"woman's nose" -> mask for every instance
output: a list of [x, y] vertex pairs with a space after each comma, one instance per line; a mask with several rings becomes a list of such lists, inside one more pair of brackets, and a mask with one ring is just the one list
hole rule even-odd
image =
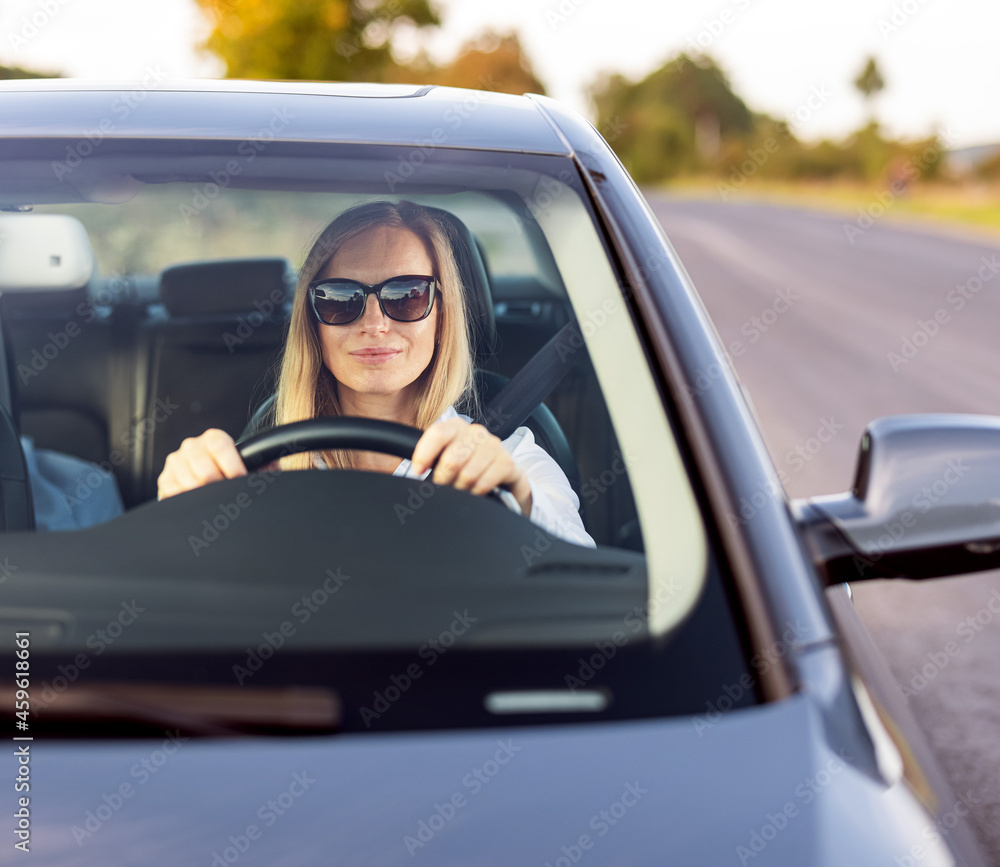
[[374, 293], [367, 296], [365, 308], [361, 318], [362, 327], [366, 330], [373, 329], [377, 329], [384, 330], [388, 325], [388, 320], [383, 313], [378, 302], [377, 298]]

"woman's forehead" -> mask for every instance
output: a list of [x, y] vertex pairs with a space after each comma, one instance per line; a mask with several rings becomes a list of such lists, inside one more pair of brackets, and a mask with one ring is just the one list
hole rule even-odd
[[[319, 276], [343, 276], [363, 280], [366, 273], [375, 282], [375, 274], [385, 274], [377, 279], [404, 273], [432, 274], [432, 259], [423, 240], [411, 230], [403, 227], [377, 225], [366, 229], [353, 236], [342, 244], [319, 272]], [[356, 273], [348, 274], [343, 271], [351, 271]]]

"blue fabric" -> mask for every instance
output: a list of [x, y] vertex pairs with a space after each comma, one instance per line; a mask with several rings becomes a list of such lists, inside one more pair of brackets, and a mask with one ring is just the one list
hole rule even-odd
[[123, 506], [114, 476], [96, 465], [77, 457], [45, 449], [35, 449], [32, 437], [20, 437], [29, 477], [37, 531], [50, 531], [79, 529], [108, 521], [124, 512]]

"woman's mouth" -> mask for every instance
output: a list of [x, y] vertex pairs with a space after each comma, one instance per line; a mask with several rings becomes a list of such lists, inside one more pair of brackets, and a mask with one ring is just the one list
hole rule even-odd
[[401, 350], [386, 348], [367, 348], [353, 351], [350, 354], [353, 358], [364, 364], [378, 364], [392, 359], [400, 354]]

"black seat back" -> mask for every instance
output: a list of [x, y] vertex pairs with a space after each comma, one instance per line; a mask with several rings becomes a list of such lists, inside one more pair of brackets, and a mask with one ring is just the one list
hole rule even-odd
[[140, 349], [147, 366], [142, 418], [137, 420], [135, 435], [144, 441], [135, 494], [137, 502], [156, 497], [156, 482], [168, 454], [177, 449], [184, 438], [198, 435], [210, 428], [221, 428], [235, 438], [243, 429], [252, 409], [274, 389], [274, 371], [284, 339], [287, 311], [289, 263], [282, 257], [193, 263], [176, 266], [162, 272], [160, 293], [166, 311], [141, 325]]

